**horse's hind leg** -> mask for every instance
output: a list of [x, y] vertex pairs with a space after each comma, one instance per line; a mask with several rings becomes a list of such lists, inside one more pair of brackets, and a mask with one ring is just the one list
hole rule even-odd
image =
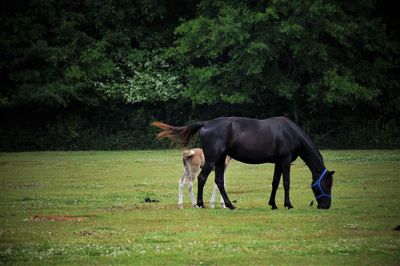
[[285, 198], [284, 201], [284, 207], [286, 207], [289, 209], [293, 208], [292, 204], [291, 204], [289, 192], [290, 190], [290, 169], [291, 159], [289, 158], [284, 159], [281, 164], [282, 165], [283, 181]]
[[198, 176], [198, 186], [197, 205], [199, 207], [204, 208], [203, 196], [203, 192], [204, 186], [210, 173], [212, 170], [215, 164], [211, 162], [206, 161], [199, 175]]
[[225, 190], [224, 181], [224, 171], [225, 167], [224, 162], [225, 162], [225, 158], [224, 156], [223, 160], [219, 160], [216, 165], [215, 168], [215, 182], [217, 185], [219, 189], [225, 203], [226, 207], [230, 208], [231, 210], [235, 209], [228, 197], [228, 196]]
[[[226, 206], [223, 198], [221, 194], [220, 201], [220, 203], [222, 208], [226, 208]], [[224, 187], [226, 187], [226, 183], [225, 172], [224, 173]]]
[[276, 194], [279, 184], [282, 172], [282, 169], [279, 163], [276, 163], [275, 166], [273, 178], [272, 185], [272, 189], [270, 197], [269, 204], [272, 208], [273, 209], [277, 209], [276, 203], [275, 202]]

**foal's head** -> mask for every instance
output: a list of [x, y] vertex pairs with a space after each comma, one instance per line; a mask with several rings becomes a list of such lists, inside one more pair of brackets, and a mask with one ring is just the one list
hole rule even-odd
[[320, 178], [315, 182], [311, 186], [315, 196], [318, 203], [318, 208], [321, 209], [329, 209], [331, 205], [331, 192], [333, 181], [333, 177], [334, 171], [327, 171], [322, 174], [321, 174]]

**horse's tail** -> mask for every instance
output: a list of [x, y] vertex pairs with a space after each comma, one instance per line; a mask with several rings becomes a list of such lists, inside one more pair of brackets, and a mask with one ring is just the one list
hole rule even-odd
[[195, 122], [187, 126], [176, 127], [160, 122], [157, 122], [157, 121], [150, 124], [154, 126], [162, 129], [162, 130], [158, 135], [159, 138], [163, 138], [165, 137], [177, 143], [181, 144], [186, 147], [189, 143], [192, 137], [198, 132], [200, 128], [204, 126], [204, 122]]

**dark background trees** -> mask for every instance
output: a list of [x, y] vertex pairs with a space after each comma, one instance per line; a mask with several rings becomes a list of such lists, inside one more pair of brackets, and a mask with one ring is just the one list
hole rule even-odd
[[31, 0], [23, 1], [1, 2], [0, 116], [2, 124], [0, 150], [70, 149], [135, 149], [163, 147], [168, 144], [154, 141], [154, 132], [148, 124], [155, 119], [181, 125], [190, 121], [232, 115], [262, 118], [277, 115], [286, 115], [305, 128], [321, 146], [338, 148], [345, 147], [400, 147], [399, 113], [400, 105], [399, 80], [399, 25], [395, 12], [399, 4], [386, 1], [236, 1], [181, 0], [177, 1], [124, 1], [98, 0], [74, 1]]

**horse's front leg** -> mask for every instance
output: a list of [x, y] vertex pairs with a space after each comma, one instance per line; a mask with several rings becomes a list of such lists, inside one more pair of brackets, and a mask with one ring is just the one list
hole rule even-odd
[[231, 210], [235, 209], [235, 208], [228, 197], [228, 196], [225, 190], [224, 181], [224, 172], [225, 164], [224, 166], [225, 159], [224, 157], [224, 160], [222, 160], [218, 161], [215, 167], [215, 182], [217, 185], [220, 191], [222, 197], [225, 203], [226, 207], [230, 208]]
[[289, 194], [290, 188], [290, 169], [291, 159], [289, 158], [284, 159], [281, 164], [282, 168], [283, 177], [284, 193], [285, 198], [284, 201], [284, 207], [286, 207], [289, 209], [293, 208], [292, 204], [291, 203]]
[[197, 202], [197, 206], [201, 208], [204, 208], [203, 196], [203, 192], [204, 186], [206, 182], [208, 177], [214, 166], [214, 163], [206, 161], [199, 175], [198, 176], [198, 189]]
[[277, 209], [276, 203], [275, 202], [276, 194], [279, 184], [282, 172], [282, 169], [279, 163], [276, 163], [275, 166], [273, 178], [272, 185], [272, 189], [270, 197], [269, 204], [272, 208], [273, 209]]

